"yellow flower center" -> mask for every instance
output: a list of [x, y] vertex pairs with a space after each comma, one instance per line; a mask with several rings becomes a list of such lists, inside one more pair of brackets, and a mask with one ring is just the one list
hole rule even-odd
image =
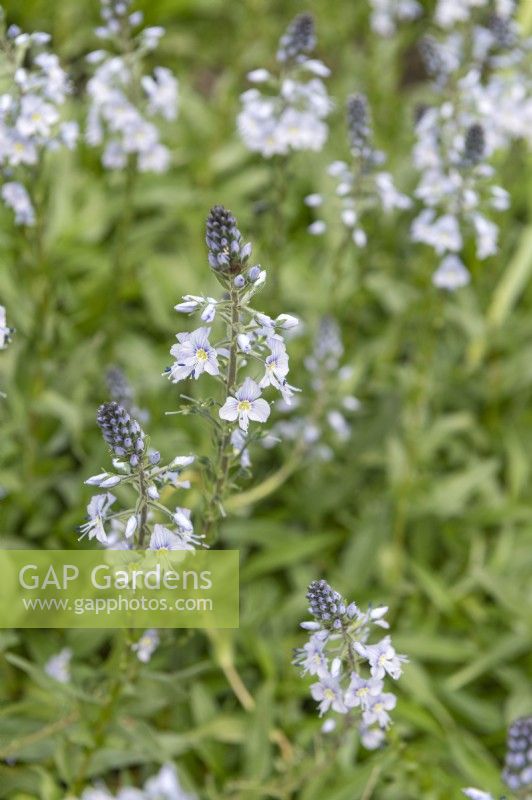
[[361, 687], [357, 690], [356, 694], [360, 697], [361, 697], [365, 696], [368, 692], [368, 691], [367, 687]]
[[324, 697], [328, 700], [333, 700], [335, 697], [335, 695], [332, 689], [326, 689], [324, 693]]
[[205, 361], [208, 357], [206, 351], [202, 348], [198, 348], [196, 352], [196, 358], [201, 361]]
[[248, 400], [243, 400], [238, 403], [238, 411], [241, 412], [249, 412], [251, 409], [251, 404]]

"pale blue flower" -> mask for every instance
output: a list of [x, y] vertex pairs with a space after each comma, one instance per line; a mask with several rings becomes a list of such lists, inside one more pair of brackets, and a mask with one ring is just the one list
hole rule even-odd
[[321, 678], [329, 675], [328, 662], [324, 651], [327, 641], [327, 637], [321, 631], [312, 635], [307, 643], [298, 651], [294, 662], [302, 668], [302, 674], [316, 675]]
[[159, 644], [160, 640], [158, 632], [156, 629], [148, 629], [143, 633], [138, 641], [131, 646], [131, 648], [136, 654], [138, 659], [143, 663], [148, 663]]
[[180, 550], [193, 551], [197, 545], [201, 545], [203, 536], [195, 533], [183, 513], [186, 509], [178, 509], [178, 518], [188, 523], [186, 528], [178, 527], [177, 531], [173, 531], [161, 524], [155, 524], [153, 529], [148, 550], [160, 551], [171, 550]]
[[70, 664], [73, 654], [71, 648], [65, 648], [53, 656], [45, 663], [44, 668], [45, 673], [60, 683], [66, 684], [70, 682]]
[[15, 213], [15, 222], [18, 224], [32, 226], [35, 222], [35, 214], [30, 197], [25, 187], [20, 183], [12, 181], [4, 184], [1, 191], [3, 200]]
[[99, 542], [103, 543], [107, 542], [107, 535], [105, 531], [104, 524], [109, 512], [110, 508], [116, 500], [115, 496], [108, 492], [102, 494], [94, 495], [91, 499], [87, 507], [87, 511], [89, 518], [88, 522], [80, 526], [79, 530], [81, 534], [80, 539], [87, 535], [89, 540], [96, 538]]
[[365, 725], [361, 724], [360, 729], [361, 742], [366, 749], [371, 750], [377, 750], [383, 743], [385, 738], [385, 734], [383, 730], [377, 727], [367, 728]]
[[176, 360], [168, 372], [169, 377], [174, 384], [191, 376], [196, 380], [205, 372], [213, 376], [219, 375], [218, 357], [216, 350], [210, 345], [209, 338], [210, 328], [202, 327], [190, 333], [183, 333], [177, 334], [178, 344], [173, 345], [170, 352]]
[[398, 679], [402, 673], [402, 664], [408, 660], [406, 656], [397, 654], [391, 643], [390, 637], [386, 636], [379, 643], [372, 645], [365, 645], [356, 641], [354, 646], [359, 655], [367, 659], [370, 665], [372, 677], [382, 680], [387, 672], [393, 679]]
[[458, 256], [449, 253], [442, 261], [432, 277], [432, 283], [438, 288], [445, 289], [449, 291], [453, 291], [466, 285], [470, 282], [471, 277], [469, 272]]
[[345, 695], [345, 704], [350, 708], [354, 708], [359, 707], [365, 710], [369, 708], [373, 699], [381, 694], [383, 687], [383, 681], [373, 678], [366, 680], [356, 673], [352, 673], [350, 683]]
[[237, 391], [234, 397], [229, 396], [219, 411], [220, 418], [231, 422], [238, 420], [239, 426], [244, 431], [248, 431], [249, 420], [263, 423], [266, 422], [270, 414], [270, 407], [266, 400], [261, 398], [261, 392], [259, 387], [255, 381], [248, 377]]
[[390, 693], [383, 693], [376, 696], [370, 696], [368, 704], [363, 712], [363, 723], [368, 726], [372, 725], [376, 723], [383, 729], [387, 728], [391, 723], [391, 719], [388, 712], [394, 708], [396, 704], [396, 698], [394, 694]]
[[148, 800], [195, 800], [195, 795], [189, 793], [184, 790], [181, 785], [174, 765], [170, 763], [166, 763], [161, 768], [159, 772], [154, 776], [148, 779], [144, 786], [144, 797]]
[[232, 444], [234, 454], [240, 458], [240, 464], [243, 469], [249, 469], [251, 466], [251, 459], [249, 454], [249, 450], [247, 446], [247, 441], [246, 437], [240, 428], [235, 428], [231, 434], [231, 446]]
[[181, 507], [177, 507], [173, 515], [174, 521], [179, 530], [189, 534], [193, 532], [193, 526], [191, 520], [191, 513], [190, 509], [185, 508]]
[[148, 549], [152, 551], [170, 551], [184, 549], [180, 546], [181, 542], [178, 536], [162, 524], [155, 524], [150, 540]]
[[6, 310], [4, 306], [0, 305], [0, 350], [5, 349], [10, 342], [14, 329], [7, 325]]
[[265, 388], [271, 385], [280, 390], [285, 381], [287, 375], [289, 371], [289, 362], [287, 352], [283, 341], [276, 338], [268, 339], [267, 345], [270, 350], [270, 354], [265, 360], [265, 373], [259, 384], [260, 388]]
[[321, 716], [331, 708], [339, 713], [346, 713], [347, 709], [344, 701], [342, 689], [338, 678], [331, 675], [324, 675], [319, 682], [311, 685], [310, 689], [313, 699], [318, 702], [318, 709]]
[[197, 296], [188, 294], [182, 297], [182, 302], [174, 306], [175, 310], [180, 313], [191, 314], [197, 310], [199, 306], [203, 304], [204, 300], [203, 296]]

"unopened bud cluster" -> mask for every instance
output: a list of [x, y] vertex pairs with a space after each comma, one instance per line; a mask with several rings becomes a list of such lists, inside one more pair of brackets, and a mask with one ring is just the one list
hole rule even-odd
[[511, 724], [508, 731], [506, 759], [502, 775], [504, 781], [512, 791], [532, 790], [532, 716], [519, 718]]
[[251, 253], [252, 247], [250, 243], [243, 244], [241, 234], [237, 226], [235, 217], [220, 204], [212, 208], [207, 219], [206, 228], [206, 241], [208, 248], [208, 259], [211, 266], [215, 271], [231, 275], [237, 275], [242, 271]]
[[362, 155], [366, 153], [367, 146], [371, 133], [368, 104], [365, 96], [361, 94], [357, 94], [348, 98], [347, 105], [347, 124], [348, 136], [351, 148], [357, 154]]
[[300, 57], [309, 54], [316, 47], [316, 38], [314, 20], [311, 14], [307, 13], [302, 13], [293, 20], [279, 41], [279, 46], [277, 54], [277, 60], [282, 63], [289, 61], [295, 61]]
[[[408, 209], [411, 204], [410, 199], [396, 189], [392, 175], [388, 172], [377, 169], [386, 159], [385, 154], [373, 146], [373, 135], [371, 126], [369, 105], [366, 97], [359, 93], [348, 98], [346, 108], [346, 119], [347, 137], [352, 158], [348, 161], [338, 160], [330, 164], [327, 171], [336, 184], [334, 197], [328, 195], [312, 194], [305, 198], [305, 203], [312, 208], [318, 208], [324, 204], [340, 206], [336, 212], [354, 244], [358, 247], [364, 247], [367, 243], [367, 235], [361, 223], [363, 215], [373, 208], [387, 212], [397, 209]], [[325, 219], [316, 219], [309, 225], [308, 230], [312, 235], [323, 235], [328, 227]]]
[[354, 604], [348, 609], [345, 604], [340, 594], [331, 588], [324, 579], [314, 581], [310, 584], [306, 595], [309, 602], [309, 609], [313, 616], [327, 627], [335, 629], [341, 628], [349, 616], [351, 611], [356, 611]]
[[101, 430], [103, 437], [115, 455], [121, 458], [127, 458], [132, 467], [137, 467], [146, 448], [145, 434], [138, 422], [120, 405], [114, 401], [100, 405], [97, 415], [97, 423]]

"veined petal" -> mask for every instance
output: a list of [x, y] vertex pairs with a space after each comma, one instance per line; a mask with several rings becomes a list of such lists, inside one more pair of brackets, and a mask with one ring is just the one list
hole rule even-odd
[[236, 421], [238, 414], [238, 402], [236, 398], [232, 397], [228, 397], [223, 406], [220, 408], [219, 413], [220, 418], [229, 421]]
[[261, 422], [266, 422], [270, 414], [271, 409], [267, 401], [261, 398], [259, 398], [252, 402], [251, 408], [248, 413], [250, 419], [254, 421]]

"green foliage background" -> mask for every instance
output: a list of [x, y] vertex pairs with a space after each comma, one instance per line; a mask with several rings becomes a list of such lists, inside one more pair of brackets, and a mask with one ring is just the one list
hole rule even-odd
[[[321, 186], [326, 163], [345, 156], [342, 103], [357, 89], [369, 94], [378, 145], [389, 153], [389, 164], [401, 189], [412, 189], [415, 179], [409, 162], [412, 108], [428, 94], [412, 51], [427, 18], [405, 26], [394, 40], [379, 40], [369, 30], [366, 2], [232, 0], [152, 0], [142, 3], [147, 22], [168, 28], [155, 62], [172, 67], [180, 81], [180, 116], [164, 133], [174, 153], [174, 168], [165, 176], [141, 176], [134, 189], [131, 230], [123, 228], [124, 178], [102, 173], [96, 154], [86, 149], [50, 159], [37, 187], [48, 198], [40, 268], [33, 267], [33, 239], [13, 230], [10, 214], [0, 209], [0, 294], [18, 334], [1, 359], [2, 417], [0, 533], [4, 547], [74, 547], [90, 491], [82, 482], [104, 464], [105, 450], [95, 424], [95, 407], [107, 398], [103, 370], [111, 361], [123, 367], [151, 416], [150, 440], [167, 455], [208, 451], [210, 439], [197, 418], [165, 417], [178, 403], [177, 389], [161, 377], [179, 320], [172, 307], [183, 293], [209, 294], [215, 287], [206, 262], [202, 225], [210, 205], [219, 201], [233, 210], [259, 261], [275, 275], [279, 287], [260, 298], [266, 313], [296, 312], [311, 335], [321, 314], [333, 312], [342, 326], [347, 362], [354, 366], [361, 411], [354, 419], [352, 440], [327, 463], [309, 463], [288, 479], [276, 494], [227, 518], [223, 542], [242, 551], [241, 629], [230, 633], [168, 632], [149, 666], [121, 662], [120, 637], [102, 631], [0, 633], [0, 759], [0, 797], [57, 799], [85, 766], [87, 777], [137, 784], [165, 760], [175, 760], [186, 783], [210, 798], [257, 798], [439, 800], [460, 796], [459, 787], [474, 784], [497, 793], [507, 723], [531, 712], [532, 572], [530, 471], [532, 443], [532, 228], [529, 221], [530, 167], [523, 147], [516, 147], [496, 164], [500, 183], [512, 193], [512, 209], [501, 217], [501, 254], [481, 264], [467, 252], [473, 284], [452, 297], [437, 293], [429, 282], [436, 259], [408, 239], [409, 215], [368, 219], [369, 247], [346, 255], [332, 276], [340, 230], [319, 241], [305, 233], [311, 218], [301, 199]], [[323, 745], [307, 685], [291, 664], [292, 648], [302, 644], [306, 584], [322, 576], [357, 604], [389, 604], [396, 648], [412, 659], [399, 685], [399, 700], [389, 748], [373, 755], [359, 750], [355, 735]], [[247, 153], [235, 134], [235, 117], [247, 70], [271, 63], [279, 34], [295, 13], [308, 8], [316, 15], [320, 57], [333, 69], [329, 87], [337, 102], [325, 151], [292, 159], [285, 205], [286, 240], [282, 243], [261, 201], [271, 196], [271, 164]], [[4, 3], [8, 19], [28, 30], [47, 30], [74, 76], [78, 94], [86, 79], [84, 54], [95, 47], [96, 2], [15, 0]], [[66, 643], [74, 650], [73, 686], [59, 687], [41, 671], [45, 659]], [[291, 358], [294, 384], [305, 383], [303, 360], [310, 343], [305, 337], [294, 341]], [[280, 449], [257, 454], [257, 483], [280, 466]], [[101, 735], [97, 723], [118, 681], [124, 688]], [[240, 679], [250, 694], [240, 704], [229, 684]], [[201, 507], [201, 487], [194, 484], [191, 502]], [[81, 122], [82, 110], [76, 94], [70, 102]], [[117, 260], [127, 277], [117, 289]]]

